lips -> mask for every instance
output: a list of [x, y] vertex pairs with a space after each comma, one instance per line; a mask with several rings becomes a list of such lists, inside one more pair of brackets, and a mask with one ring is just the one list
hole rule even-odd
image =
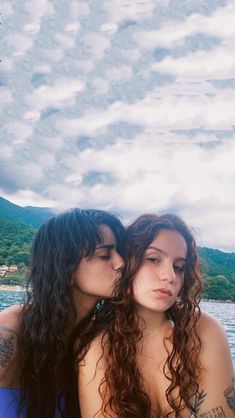
[[168, 289], [164, 288], [161, 288], [153, 290], [155, 292], [160, 292], [167, 295], [172, 296], [172, 292]]

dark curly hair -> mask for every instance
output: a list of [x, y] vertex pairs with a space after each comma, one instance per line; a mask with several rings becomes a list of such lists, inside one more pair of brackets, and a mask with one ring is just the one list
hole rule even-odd
[[[153, 240], [158, 232], [164, 229], [178, 231], [184, 238], [187, 244], [187, 253], [183, 285], [179, 297], [166, 313], [168, 318], [174, 323], [173, 336], [173, 349], [169, 352], [164, 368], [164, 375], [170, 381], [165, 396], [172, 411], [165, 412], [165, 417], [181, 417], [181, 412], [185, 407], [193, 413], [192, 399], [196, 399], [199, 395], [198, 377], [200, 368], [199, 355], [201, 344], [196, 327], [197, 322], [200, 316], [200, 310], [199, 306], [201, 286], [201, 279], [195, 241], [188, 227], [177, 215], [167, 214], [159, 216], [149, 214], [138, 217], [127, 229], [127, 241], [126, 250], [127, 264], [122, 278], [117, 287], [113, 303], [114, 319], [106, 324], [105, 336], [102, 340], [102, 346], [107, 358], [107, 367], [104, 378], [100, 384], [99, 391], [103, 401], [101, 411], [105, 417], [111, 417], [111, 411], [123, 418], [148, 418], [152, 417], [150, 398], [145, 390], [141, 374], [137, 366], [137, 344], [143, 336], [139, 323], [137, 311], [133, 296], [133, 281], [143, 261], [144, 252]], [[105, 399], [107, 386], [110, 394], [109, 400]]]
[[[109, 226], [117, 239], [117, 250], [122, 256], [123, 250], [123, 241], [125, 230], [118, 218], [113, 214], [100, 210], [82, 210], [75, 208], [52, 218], [41, 226], [34, 240], [32, 247], [30, 272], [26, 283], [27, 295], [27, 301], [23, 307], [22, 328], [19, 343], [20, 383], [22, 390], [22, 397], [18, 413], [25, 407], [28, 418], [54, 418], [57, 401], [61, 393], [66, 392], [67, 369], [71, 369], [72, 359], [68, 356], [69, 341], [77, 322], [77, 317], [73, 295], [73, 290], [71, 282], [71, 277], [83, 257], [92, 257], [98, 243], [102, 242], [103, 238], [99, 227], [102, 223]], [[78, 404], [74, 397], [74, 404], [68, 406], [63, 398], [60, 403], [61, 413], [68, 418], [78, 417]], [[92, 311], [81, 323], [87, 323], [92, 316]], [[100, 303], [98, 309], [105, 307], [105, 303]]]

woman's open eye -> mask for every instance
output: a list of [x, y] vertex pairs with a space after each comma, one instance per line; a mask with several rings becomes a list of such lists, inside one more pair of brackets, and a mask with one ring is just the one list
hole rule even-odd
[[185, 266], [174, 266], [174, 270], [179, 273], [182, 274], [183, 274], [185, 270]]

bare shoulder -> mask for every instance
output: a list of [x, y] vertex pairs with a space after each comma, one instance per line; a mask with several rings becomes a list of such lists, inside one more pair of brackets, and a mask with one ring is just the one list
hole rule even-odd
[[203, 312], [197, 324], [197, 329], [201, 342], [201, 348], [199, 357], [200, 363], [200, 371], [198, 380], [200, 391], [196, 404], [197, 417], [201, 418], [206, 417], [225, 417], [230, 418], [234, 417], [234, 404], [230, 403], [230, 398], [234, 392], [233, 385], [233, 370], [232, 359], [228, 339], [224, 328], [215, 317]]
[[105, 365], [106, 361], [105, 360], [107, 349], [107, 338], [105, 334], [101, 333], [92, 340], [90, 344], [89, 348], [84, 358], [83, 362], [79, 365], [80, 370], [80, 372], [83, 367], [86, 371], [86, 373], [95, 373], [97, 366], [99, 369], [103, 369]]
[[[199, 320], [197, 325], [197, 329], [199, 334], [202, 341], [203, 342], [212, 342], [214, 343], [217, 339], [221, 340], [227, 340], [226, 333], [224, 328], [216, 318], [208, 314], [209, 313], [202, 312]], [[216, 339], [212, 341], [211, 340], [211, 338]]]
[[230, 380], [232, 377], [232, 361], [230, 349], [228, 339], [224, 328], [215, 317], [203, 312], [199, 321], [198, 322], [198, 332], [201, 342], [201, 348], [200, 359], [203, 369], [209, 371], [216, 370], [220, 372], [220, 376], [228, 374]]
[[[104, 333], [94, 338], [90, 345], [89, 349], [86, 354], [83, 362], [79, 365], [78, 378], [78, 393], [79, 397], [81, 414], [82, 418], [93, 417], [104, 417], [103, 413], [101, 412], [103, 403], [109, 400], [109, 390], [106, 386], [105, 373], [107, 366], [107, 356], [108, 340], [106, 334]], [[119, 418], [108, 410], [108, 415], [104, 415], [114, 418]]]
[[14, 305], [0, 312], [0, 331], [8, 330], [11, 331], [15, 332], [16, 334], [20, 331], [22, 318], [22, 310], [23, 306], [21, 305]]
[[16, 375], [15, 371], [16, 369], [18, 350], [18, 338], [20, 331], [21, 326], [22, 310], [22, 306], [18, 305], [15, 305], [0, 312], [0, 386], [9, 386], [13, 385], [15, 380]]

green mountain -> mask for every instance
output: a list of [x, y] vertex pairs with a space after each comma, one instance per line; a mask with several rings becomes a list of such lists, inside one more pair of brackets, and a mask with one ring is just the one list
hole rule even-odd
[[33, 227], [37, 228], [44, 222], [48, 219], [53, 216], [52, 212], [49, 208], [23, 207], [14, 204], [4, 198], [0, 197], [0, 220], [4, 219]]
[[0, 217], [0, 234], [1, 238], [0, 245], [0, 265], [4, 264], [7, 265], [17, 264], [15, 265], [23, 264], [27, 266], [29, 262], [30, 247], [34, 236], [37, 230], [37, 229], [31, 226], [22, 224], [16, 221], [10, 220], [6, 218]]
[[[12, 273], [0, 278], [0, 283], [11, 284], [19, 284], [24, 280], [28, 264], [31, 244], [34, 236], [41, 224], [54, 215], [49, 208], [41, 208], [28, 206], [24, 208], [14, 204], [0, 197], [0, 265], [18, 265], [17, 273]], [[201, 260], [201, 267], [204, 279], [204, 290], [203, 297], [210, 299], [230, 300], [235, 301], [235, 253], [226, 253], [219, 250], [204, 247], [198, 248], [199, 256]]]
[[30, 249], [33, 238], [36, 233], [38, 228], [47, 220], [53, 216], [53, 214], [51, 210], [47, 208], [29, 207], [22, 207], [14, 204], [4, 198], [0, 197], [0, 265], [4, 265], [8, 266], [17, 265], [17, 272], [8, 273], [4, 276], [0, 276], [0, 283], [9, 284], [19, 284], [24, 280], [29, 262], [30, 253]]
[[204, 280], [204, 289], [203, 297], [210, 299], [223, 300], [230, 300], [235, 301], [235, 253], [226, 253], [216, 249], [207, 248], [203, 247], [198, 249], [199, 255], [201, 259], [201, 269], [203, 274]]
[[235, 253], [226, 253], [221, 251], [217, 249], [213, 249], [204, 247], [202, 247], [197, 250], [201, 259], [201, 266], [202, 272], [208, 275], [208, 276], [223, 275], [230, 278], [235, 284]]

